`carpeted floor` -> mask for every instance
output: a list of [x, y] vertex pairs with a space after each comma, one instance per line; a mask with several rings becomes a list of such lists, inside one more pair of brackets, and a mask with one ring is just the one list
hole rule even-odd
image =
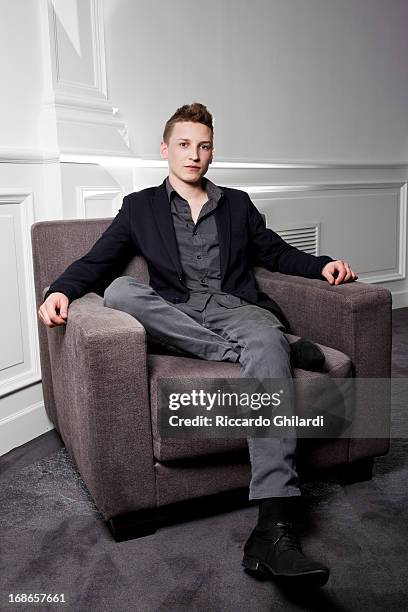
[[[241, 569], [242, 548], [257, 517], [257, 507], [250, 507], [232, 512], [161, 529], [152, 536], [120, 543], [115, 543], [73, 467], [56, 433], [50, 432], [0, 458], [0, 610], [46, 610], [142, 612], [158, 611], [169, 612], [234, 612], [238, 610], [255, 612], [305, 610], [334, 611], [407, 612], [408, 605], [408, 439], [393, 439], [389, 455], [376, 459], [373, 481], [343, 486], [334, 481], [316, 481], [303, 486], [303, 491], [311, 496], [310, 523], [303, 539], [304, 548], [310, 555], [327, 563], [332, 571], [328, 585], [313, 593], [284, 593], [273, 583], [255, 581]], [[393, 374], [397, 377], [408, 377], [408, 308], [394, 311]], [[10, 604], [9, 595], [19, 593], [64, 593], [66, 604]], [[394, 410], [394, 419], [405, 420], [405, 404], [401, 400]]]

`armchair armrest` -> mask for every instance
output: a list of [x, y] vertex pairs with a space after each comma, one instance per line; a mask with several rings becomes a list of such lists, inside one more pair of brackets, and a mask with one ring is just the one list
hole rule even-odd
[[[273, 273], [259, 268], [255, 271], [259, 288], [277, 302], [287, 317], [293, 333], [330, 347], [340, 350], [351, 358], [354, 376], [363, 379], [388, 379], [391, 374], [391, 349], [392, 333], [391, 324], [392, 306], [391, 293], [384, 288], [359, 282], [348, 283], [337, 286], [330, 286], [326, 281]], [[349, 440], [348, 459], [351, 462], [375, 455], [385, 454], [389, 448], [390, 396], [390, 387], [386, 380], [383, 385], [379, 380], [379, 386], [375, 386], [376, 392], [371, 391], [367, 394], [362, 386], [357, 385], [354, 399], [355, 411], [353, 421], [353, 431]], [[377, 431], [385, 432], [381, 438], [370, 438], [370, 425], [375, 422]]]
[[66, 326], [47, 329], [55, 402], [60, 433], [75, 463], [106, 521], [113, 516], [155, 505], [155, 484], [153, 462], [153, 452], [147, 378], [145, 331], [141, 324], [128, 314], [104, 307], [102, 299], [93, 292], [71, 303]]
[[391, 370], [391, 309], [392, 301], [390, 291], [381, 287], [360, 282], [347, 283], [342, 285], [332, 286], [325, 281], [269, 272], [262, 268], [256, 268], [256, 277], [259, 288], [277, 302], [288, 319], [293, 333], [341, 351], [348, 355], [353, 363], [355, 376], [363, 378], [389, 377]]

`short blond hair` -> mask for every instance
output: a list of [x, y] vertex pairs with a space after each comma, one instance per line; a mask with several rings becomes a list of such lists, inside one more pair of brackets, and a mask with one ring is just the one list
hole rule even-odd
[[176, 110], [176, 111], [165, 124], [163, 135], [163, 140], [168, 144], [174, 125], [179, 122], [185, 122], [189, 121], [203, 124], [210, 128], [212, 139], [213, 137], [213, 119], [212, 115], [208, 110], [206, 106], [197, 102], [188, 105], [184, 105]]

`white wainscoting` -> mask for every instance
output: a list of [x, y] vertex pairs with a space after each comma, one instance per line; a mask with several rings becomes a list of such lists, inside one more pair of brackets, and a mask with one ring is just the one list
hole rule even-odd
[[[0, 175], [0, 242], [2, 295], [0, 307], [0, 336], [2, 349], [0, 356], [0, 455], [53, 428], [44, 410], [40, 381], [37, 334], [37, 315], [34, 300], [30, 238], [30, 226], [35, 221], [54, 218], [88, 218], [114, 216], [120, 206], [123, 195], [162, 182], [167, 174], [167, 165], [159, 161], [116, 158], [108, 159], [81, 156], [81, 164], [73, 157], [65, 163], [12, 151], [4, 153], [1, 168], [8, 170]], [[261, 212], [265, 214], [268, 226], [279, 232], [305, 228], [316, 228], [315, 245], [316, 251], [349, 260], [363, 281], [382, 284], [393, 292], [395, 307], [408, 306], [408, 283], [406, 277], [407, 191], [408, 166], [355, 166], [317, 165], [301, 166], [282, 164], [267, 165], [214, 163], [207, 176], [218, 184], [246, 190]], [[62, 175], [55, 188], [56, 202], [59, 198], [63, 203], [44, 213], [43, 197], [53, 200], [44, 185], [49, 164]]]
[[0, 456], [50, 430], [54, 428], [48, 417], [45, 412], [42, 392], [41, 383], [37, 383], [7, 396], [0, 398]]
[[[30, 229], [35, 219], [34, 206], [34, 193], [31, 187], [6, 187], [0, 184], [0, 278], [2, 287], [0, 305], [0, 453], [1, 455], [54, 427], [46, 416], [42, 395], [34, 289], [31, 248]], [[21, 174], [24, 175], [24, 166], [20, 166]], [[27, 174], [32, 174], [33, 170], [32, 166]]]
[[319, 241], [318, 254], [330, 254], [333, 258], [348, 260], [359, 273], [359, 280], [374, 283], [385, 283], [406, 278], [406, 226], [407, 204], [407, 183], [392, 183], [350, 184], [326, 184], [259, 187], [255, 189], [247, 188], [257, 208], [266, 215], [267, 225], [279, 233], [283, 233], [293, 228], [294, 218], [298, 228], [316, 225], [319, 229]]
[[40, 375], [33, 278], [30, 235], [30, 227], [34, 221], [33, 194], [25, 190], [0, 190], [0, 257], [2, 296], [0, 303], [0, 337], [1, 341], [0, 368], [0, 396], [10, 393], [39, 381]]
[[123, 195], [121, 191], [117, 188], [97, 187], [89, 187], [78, 186], [76, 190], [77, 194], [77, 218], [90, 218], [111, 217], [115, 216], [117, 211], [121, 206], [121, 202]]

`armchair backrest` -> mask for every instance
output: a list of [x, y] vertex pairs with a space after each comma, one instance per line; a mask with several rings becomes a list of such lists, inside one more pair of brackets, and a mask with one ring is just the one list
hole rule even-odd
[[[86, 254], [112, 221], [111, 217], [102, 219], [82, 219], [49, 221], [34, 223], [31, 229], [34, 276], [37, 310], [42, 302], [43, 291], [74, 261]], [[58, 420], [54, 400], [46, 327], [38, 321], [39, 340], [44, 399], [47, 412], [54, 424], [58, 426]], [[135, 256], [127, 265], [121, 274], [131, 275], [141, 282], [148, 283], [149, 279], [146, 261], [141, 256]]]
[[[36, 300], [38, 306], [42, 301], [42, 293], [45, 287], [49, 286], [72, 262], [86, 254], [112, 221], [111, 217], [102, 219], [84, 219], [49, 221], [35, 223], [31, 229], [34, 272], [35, 278]], [[132, 275], [141, 282], [149, 282], [148, 272], [145, 260], [141, 256], [132, 258], [122, 273]]]

